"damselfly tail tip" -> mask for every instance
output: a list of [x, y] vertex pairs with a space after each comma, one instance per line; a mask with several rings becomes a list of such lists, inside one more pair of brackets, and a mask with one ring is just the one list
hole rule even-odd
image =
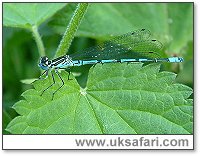
[[185, 60], [181, 57], [171, 57], [173, 58], [168, 58], [169, 60], [169, 62], [183, 62]]

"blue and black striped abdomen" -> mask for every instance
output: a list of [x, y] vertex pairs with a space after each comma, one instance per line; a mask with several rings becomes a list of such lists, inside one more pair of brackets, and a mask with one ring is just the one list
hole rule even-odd
[[103, 64], [106, 63], [123, 63], [127, 62], [125, 63], [140, 62], [183, 62], [183, 58], [179, 57], [174, 57], [170, 58], [158, 58], [160, 59], [154, 58], [140, 58], [124, 59], [115, 59], [99, 60], [74, 60], [73, 62], [73, 66], [79, 66], [91, 64], [91, 65], [99, 63]]

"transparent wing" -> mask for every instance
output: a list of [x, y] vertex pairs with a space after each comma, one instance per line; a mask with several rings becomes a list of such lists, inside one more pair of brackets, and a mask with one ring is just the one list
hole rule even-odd
[[142, 30], [138, 30], [130, 32], [126, 34], [115, 37], [101, 45], [94, 46], [87, 49], [80, 53], [70, 55], [70, 58], [71, 56], [73, 60], [81, 60], [96, 59], [100, 60], [101, 59], [109, 59], [128, 58], [137, 58], [141, 57], [146, 58], [158, 58], [159, 56], [160, 55], [156, 53], [162, 48], [162, 45], [159, 41], [155, 40], [151, 40], [150, 37], [151, 36], [150, 31], [145, 29], [140, 29]]

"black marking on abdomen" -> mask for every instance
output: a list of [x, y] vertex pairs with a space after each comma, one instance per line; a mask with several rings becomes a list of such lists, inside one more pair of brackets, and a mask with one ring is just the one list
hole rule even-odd
[[121, 58], [120, 60], [117, 60], [115, 61], [121, 63]]
[[135, 62], [139, 62], [140, 59], [139, 58], [135, 58]]

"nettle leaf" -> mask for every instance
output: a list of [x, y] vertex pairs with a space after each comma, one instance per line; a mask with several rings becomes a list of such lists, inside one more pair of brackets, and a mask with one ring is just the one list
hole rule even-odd
[[192, 99], [188, 99], [192, 93], [192, 89], [184, 85], [174, 83], [176, 75], [170, 72], [159, 72], [160, 68], [160, 64], [150, 64], [144, 67], [142, 63], [126, 64], [99, 64], [90, 69], [86, 88], [81, 88], [73, 76], [73, 80], [67, 80], [68, 74], [62, 70], [61, 74], [66, 84], [56, 93], [53, 102], [51, 99], [52, 93], [62, 84], [57, 75], [55, 76], [56, 84], [41, 96], [41, 92], [53, 82], [50, 76], [45, 80], [36, 81], [34, 84], [35, 89], [28, 90], [21, 95], [25, 98], [17, 103], [12, 107], [21, 115], [10, 122], [6, 130], [14, 134], [188, 134], [193, 132], [192, 113], [193, 107], [193, 103]]
[[5, 26], [14, 27], [25, 28], [29, 28], [33, 25], [39, 26], [39, 25], [50, 17], [56, 12], [62, 8], [67, 4], [64, 3], [4, 3], [3, 6], [3, 25]]

